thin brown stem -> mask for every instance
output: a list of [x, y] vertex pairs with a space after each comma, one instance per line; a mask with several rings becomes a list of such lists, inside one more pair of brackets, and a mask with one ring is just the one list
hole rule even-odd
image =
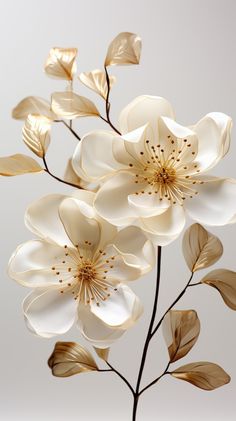
[[158, 382], [161, 378], [167, 374], [169, 374], [168, 370], [170, 365], [170, 362], [168, 362], [167, 366], [163, 373], [150, 383], [139, 392], [139, 396], [145, 391], [152, 386]]
[[109, 366], [111, 370], [109, 371], [112, 371], [119, 376], [128, 387], [131, 391], [134, 396], [135, 393], [133, 387], [131, 385], [125, 377], [116, 369], [107, 361], [106, 362], [108, 366]]
[[147, 355], [149, 345], [151, 338], [153, 327], [155, 320], [157, 308], [159, 293], [160, 282], [161, 266], [161, 257], [162, 247], [158, 246], [157, 262], [157, 266], [156, 287], [154, 301], [151, 319], [150, 322], [149, 327], [144, 346], [143, 351], [137, 382], [135, 391], [133, 409], [132, 421], [136, 421], [136, 417], [139, 397], [140, 395], [140, 386]]
[[81, 137], [73, 130], [72, 125], [72, 121], [71, 119], [69, 124], [68, 124], [63, 120], [54, 120], [54, 122], [61, 123], [65, 125], [75, 137], [76, 139], [80, 141], [81, 139]]
[[110, 119], [110, 104], [109, 100], [110, 92], [110, 81], [109, 76], [106, 65], [105, 68], [104, 66], [105, 70], [107, 86], [106, 104], [106, 119], [100, 116], [103, 120], [107, 122], [110, 126], [117, 134], [121, 135], [121, 133], [113, 124]]
[[83, 188], [77, 185], [66, 181], [56, 176], [49, 170], [46, 160], [45, 156], [42, 158], [45, 166], [45, 172], [46, 172], [52, 177], [58, 181], [67, 185], [80, 189], [81, 189]]

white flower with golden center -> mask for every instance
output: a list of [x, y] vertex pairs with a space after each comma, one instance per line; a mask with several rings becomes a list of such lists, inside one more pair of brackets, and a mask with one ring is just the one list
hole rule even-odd
[[99, 181], [101, 186], [96, 195], [94, 205], [98, 213], [112, 223], [118, 226], [131, 224], [139, 225], [156, 244], [164, 245], [174, 240], [182, 230], [185, 224], [186, 213], [200, 223], [210, 225], [222, 225], [233, 222], [236, 214], [236, 184], [235, 180], [224, 178], [218, 178], [206, 175], [207, 171], [216, 165], [221, 158], [227, 153], [230, 144], [231, 118], [222, 113], [211, 113], [202, 118], [198, 123], [190, 127], [181, 126], [174, 119], [174, 114], [171, 106], [164, 98], [148, 96], [141, 96], [132, 101], [122, 112], [120, 118], [121, 136], [117, 136], [114, 132], [96, 131], [87, 134], [76, 148], [72, 162], [75, 172], [82, 178], [88, 182]]
[[142, 311], [142, 307], [137, 297], [125, 283], [137, 279], [143, 274], [151, 270], [155, 263], [155, 254], [154, 247], [138, 227], [129, 227], [118, 232], [117, 228], [99, 217], [93, 207], [94, 193], [86, 191], [77, 191], [70, 197], [59, 195], [49, 195], [33, 203], [26, 212], [26, 223], [31, 231], [42, 238], [27, 242], [19, 246], [11, 258], [9, 264], [9, 275], [23, 285], [34, 289], [24, 300], [23, 307], [25, 317], [28, 327], [35, 333], [41, 336], [48, 337], [64, 333], [77, 321], [81, 332], [94, 346], [104, 348], [109, 346], [118, 338], [137, 320]]

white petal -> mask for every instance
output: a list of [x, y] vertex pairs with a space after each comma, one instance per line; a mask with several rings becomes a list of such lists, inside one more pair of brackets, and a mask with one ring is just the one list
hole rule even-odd
[[20, 245], [16, 250], [10, 259], [8, 272], [10, 277], [14, 279], [25, 286], [34, 288], [37, 287], [47, 287], [50, 285], [56, 285], [58, 288], [58, 278], [55, 272], [50, 268], [59, 263], [60, 265], [64, 258], [64, 249], [60, 247], [42, 240], [33, 240]]
[[102, 320], [103, 322], [112, 327], [118, 327], [122, 329], [126, 329], [132, 326], [135, 322], [142, 312], [142, 306], [138, 298], [128, 286], [121, 284], [117, 285], [117, 291], [111, 294], [111, 296], [105, 301], [101, 302], [98, 307], [93, 301], [90, 305], [92, 313]]
[[154, 267], [156, 260], [156, 251], [151, 241], [147, 239], [143, 232], [140, 228], [133, 226], [122, 229], [119, 233], [118, 233], [114, 241], [115, 246], [123, 256], [125, 261], [129, 264], [133, 264], [139, 266], [143, 274], [149, 271]]
[[[142, 274], [141, 268], [139, 266], [136, 259], [136, 262], [131, 254], [127, 256], [120, 253], [118, 249], [112, 245], [106, 247], [104, 251], [105, 251], [106, 255], [104, 259], [101, 255], [100, 262], [103, 258], [103, 262], [107, 260], [108, 263], [103, 263], [103, 269], [107, 271], [106, 275], [106, 279], [109, 283], [111, 280], [113, 285], [122, 282], [127, 282], [135, 280], [139, 278]], [[111, 256], [115, 256], [114, 260], [109, 258], [113, 257]]]
[[224, 225], [230, 223], [236, 214], [236, 180], [230, 179], [221, 179], [216, 177], [211, 180], [207, 181], [202, 184], [196, 184], [196, 189], [199, 193], [191, 199], [186, 199], [185, 207], [191, 217], [195, 220], [203, 224], [212, 225]]
[[81, 177], [83, 177], [83, 172], [85, 173], [86, 177], [92, 180], [103, 177], [122, 167], [118, 163], [113, 157], [112, 146], [113, 141], [119, 141], [119, 136], [115, 136], [113, 132], [98, 130], [85, 135], [76, 149], [73, 158], [73, 167], [77, 174]]
[[122, 336], [125, 330], [114, 328], [111, 327], [102, 322], [102, 320], [95, 316], [91, 311], [89, 306], [79, 305], [78, 314], [78, 326], [82, 335], [84, 336], [87, 341], [91, 342], [92, 345], [98, 348], [105, 348], [109, 347], [118, 339]]
[[44, 197], [34, 202], [30, 205], [26, 211], [25, 218], [25, 222], [27, 227], [34, 233], [40, 237], [60, 245], [72, 245], [66, 233], [59, 217], [58, 210], [61, 203], [67, 196], [58, 194], [53, 194]]
[[142, 218], [140, 226], [144, 230], [147, 235], [155, 244], [160, 245], [166, 245], [176, 239], [183, 229], [185, 224], [185, 213], [183, 207], [176, 204], [169, 207], [166, 212], [160, 215], [148, 218]]
[[102, 186], [96, 195], [94, 203], [95, 208], [99, 214], [110, 222], [116, 225], [120, 225], [127, 224], [132, 222], [135, 216], [134, 212], [129, 205], [128, 200], [128, 195], [133, 193], [136, 191], [137, 187], [135, 183], [135, 177], [132, 173], [126, 172], [121, 172], [115, 175]]
[[67, 198], [60, 203], [59, 212], [60, 218], [71, 241], [75, 246], [78, 246], [79, 250], [86, 249], [95, 251], [100, 241], [101, 231], [100, 225], [96, 219], [96, 215], [93, 207], [84, 202], [84, 201], [73, 198]]
[[229, 148], [230, 144], [230, 136], [232, 125], [232, 119], [228, 116], [222, 113], [209, 113], [204, 117], [192, 128], [197, 135], [198, 139], [198, 153], [196, 161], [198, 163], [202, 170], [208, 170], [216, 165], [221, 158], [226, 154]]
[[[159, 194], [154, 193], [153, 189], [148, 184], [147, 188], [146, 185], [143, 190], [138, 187], [137, 189], [139, 193], [138, 195], [134, 194], [128, 196], [128, 201], [130, 206], [133, 210], [136, 215], [142, 217], [150, 217], [155, 216], [161, 214], [167, 210], [170, 206], [168, 200], [164, 198], [161, 202]], [[137, 185], [140, 186], [140, 184]], [[143, 191], [143, 193], [140, 192]]]
[[71, 292], [64, 292], [62, 295], [58, 289], [49, 289], [47, 290], [36, 290], [29, 294], [25, 299], [23, 303], [23, 309], [27, 324], [34, 333], [43, 337], [50, 337], [67, 332], [72, 326], [77, 316], [77, 303], [73, 298]]
[[120, 116], [120, 125], [122, 133], [126, 133], [135, 129], [142, 126], [147, 123], [150, 123], [153, 129], [155, 138], [158, 138], [158, 120], [160, 116], [166, 116], [174, 119], [174, 113], [172, 108], [168, 101], [163, 98], [154, 96], [143, 95], [136, 98], [129, 104], [124, 108]]

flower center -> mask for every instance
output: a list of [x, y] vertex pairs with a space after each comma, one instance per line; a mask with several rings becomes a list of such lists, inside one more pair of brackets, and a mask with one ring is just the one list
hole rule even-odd
[[162, 167], [164, 168], [158, 169], [159, 170], [155, 173], [154, 174], [153, 179], [154, 183], [161, 184], [171, 184], [175, 181], [176, 177], [176, 172], [174, 169], [170, 168], [166, 167], [168, 168]]
[[98, 306], [110, 296], [112, 292], [117, 290], [112, 281], [107, 279], [114, 267], [114, 261], [117, 256], [111, 255], [113, 256], [108, 257], [106, 251], [100, 250], [94, 256], [93, 251], [93, 246], [91, 242], [85, 241], [84, 247], [77, 246], [75, 250], [65, 245], [64, 247], [65, 251], [63, 260], [59, 260], [51, 269], [61, 285], [60, 292], [62, 294], [66, 291], [71, 293], [75, 300], [86, 305], [94, 301]]

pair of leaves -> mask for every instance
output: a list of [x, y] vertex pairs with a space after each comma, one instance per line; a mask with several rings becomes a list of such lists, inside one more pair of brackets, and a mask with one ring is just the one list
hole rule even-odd
[[[163, 333], [168, 349], [171, 364], [187, 355], [197, 341], [200, 331], [200, 323], [197, 314], [194, 310], [187, 310], [183, 311], [177, 310], [171, 310], [166, 315], [163, 322]], [[229, 375], [218, 365], [210, 362], [195, 362], [180, 367], [169, 373], [174, 377], [189, 382], [197, 387], [206, 390], [213, 390], [228, 383], [230, 379]]]
[[[206, 230], [198, 223], [192, 225], [187, 229], [183, 238], [183, 253], [187, 264], [191, 272], [195, 272], [201, 269], [207, 268], [219, 260], [223, 253], [223, 248], [222, 244], [218, 238]], [[221, 295], [226, 305], [236, 311], [236, 272], [225, 269], [216, 269], [207, 274], [201, 281], [202, 284], [208, 285], [216, 289]]]
[[[77, 374], [85, 372], [94, 371], [100, 371], [93, 357], [89, 351], [78, 344], [74, 342], [56, 342], [53, 352], [48, 361], [48, 364], [52, 371], [52, 374], [57, 377], [68, 377]], [[107, 360], [109, 352], [109, 348], [103, 349], [94, 348], [98, 356], [103, 360]]]

